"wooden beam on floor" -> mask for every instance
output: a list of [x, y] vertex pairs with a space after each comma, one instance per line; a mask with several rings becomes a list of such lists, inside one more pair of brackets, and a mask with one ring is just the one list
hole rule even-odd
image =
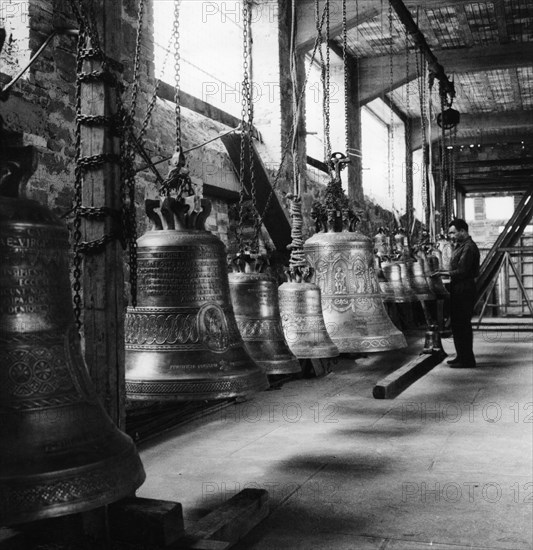
[[413, 359], [406, 364], [378, 382], [373, 389], [373, 397], [376, 399], [392, 399], [394, 398], [444, 360], [447, 355], [442, 349], [429, 354], [423, 354]]
[[185, 537], [172, 546], [172, 550], [198, 550], [210, 548], [208, 545], [214, 541], [223, 544], [227, 542], [228, 546], [214, 546], [218, 548], [229, 548], [247, 534], [269, 515], [269, 495], [267, 490], [249, 488], [241, 491], [187, 529]]

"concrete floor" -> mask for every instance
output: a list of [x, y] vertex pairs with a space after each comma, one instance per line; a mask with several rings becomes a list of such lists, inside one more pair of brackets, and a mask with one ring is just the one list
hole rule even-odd
[[[137, 496], [181, 501], [186, 522], [196, 520], [245, 487], [257, 487], [269, 490], [271, 509], [270, 515], [235, 548], [261, 550], [357, 549], [362, 550], [459, 550], [465, 548], [519, 550], [533, 548], [533, 414], [532, 333], [475, 333], [475, 350], [480, 368], [472, 370], [451, 369], [443, 362], [393, 400], [374, 400], [371, 389], [378, 380], [400, 366], [421, 349], [421, 336], [411, 336], [408, 350], [371, 355], [356, 361], [343, 358], [325, 378], [290, 381], [279, 390], [263, 391], [250, 401], [234, 405], [143, 444], [140, 449], [148, 477]], [[453, 354], [451, 339], [442, 341], [446, 352]]]

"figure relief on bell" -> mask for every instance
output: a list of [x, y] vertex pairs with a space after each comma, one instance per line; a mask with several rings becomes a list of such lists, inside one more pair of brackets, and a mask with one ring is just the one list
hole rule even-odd
[[335, 282], [335, 287], [334, 294], [347, 294], [348, 291], [347, 286], [347, 278], [345, 270], [343, 265], [335, 265], [335, 272], [334, 276]]
[[354, 285], [355, 293], [359, 294], [368, 293], [368, 276], [366, 267], [364, 263], [361, 258], [357, 258], [354, 263], [353, 271], [354, 275]]
[[200, 310], [199, 314], [200, 330], [205, 344], [211, 351], [218, 352], [225, 352], [229, 347], [229, 331], [224, 313], [220, 307], [214, 304], [209, 304]]

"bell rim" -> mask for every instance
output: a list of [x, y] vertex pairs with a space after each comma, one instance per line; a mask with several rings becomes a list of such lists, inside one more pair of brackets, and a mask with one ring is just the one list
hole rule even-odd
[[[88, 511], [119, 500], [134, 493], [144, 482], [146, 478], [146, 473], [133, 441], [127, 436], [121, 432], [122, 436], [127, 437], [127, 448], [121, 453], [115, 455], [103, 461], [80, 468], [72, 468], [70, 478], [64, 474], [70, 470], [63, 470], [27, 476], [0, 478], [0, 486], [3, 494], [7, 495], [6, 503], [2, 507], [9, 511], [4, 518], [0, 516], [0, 525], [10, 526], [33, 521]], [[104, 491], [94, 488], [95, 495], [89, 498], [82, 492], [81, 496], [63, 502], [42, 506], [42, 494], [53, 485], [70, 484], [76, 488], [89, 485], [99, 474], [106, 483], [106, 479], [111, 483], [110, 487]], [[41, 492], [36, 493], [34, 509], [25, 511], [20, 507], [14, 507], [7, 491], [17, 494], [26, 486], [30, 492], [37, 483], [42, 487]], [[111, 481], [117, 479], [117, 473], [120, 478], [113, 488]], [[51, 494], [50, 499], [55, 496]]]

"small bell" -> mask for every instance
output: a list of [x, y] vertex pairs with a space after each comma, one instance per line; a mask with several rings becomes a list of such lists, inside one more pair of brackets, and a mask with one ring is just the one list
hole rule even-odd
[[[248, 352], [257, 364], [269, 375], [288, 374], [301, 372], [301, 366], [297, 359], [291, 352], [284, 338], [280, 315], [277, 284], [268, 274], [260, 272], [263, 263], [249, 256], [249, 260], [237, 257], [234, 263], [236, 271], [228, 274], [230, 293], [238, 327]], [[252, 263], [256, 266], [249, 273], [247, 267]]]

